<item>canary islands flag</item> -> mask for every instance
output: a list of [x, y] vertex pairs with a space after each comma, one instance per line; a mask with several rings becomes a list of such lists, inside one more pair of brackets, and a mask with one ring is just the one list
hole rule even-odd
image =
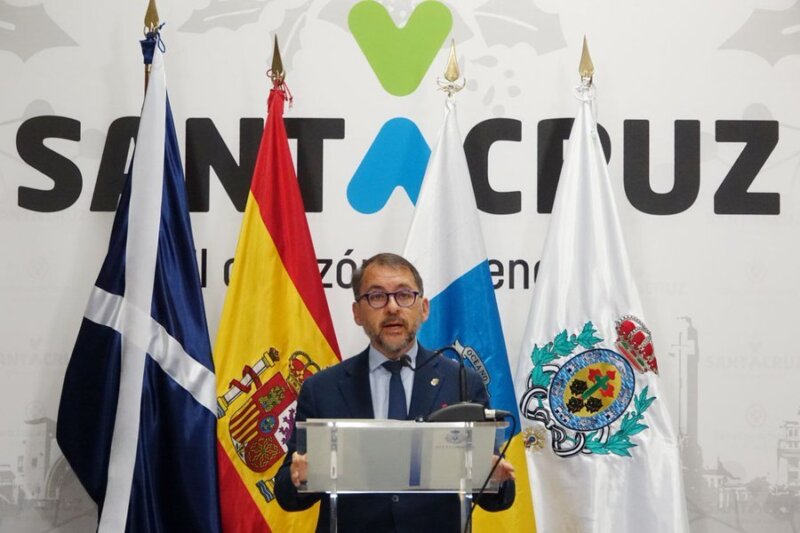
[[112, 229], [108, 252], [89, 300], [64, 381], [57, 422], [57, 441], [73, 470], [100, 509], [99, 532], [186, 531], [215, 532], [220, 530], [217, 491], [215, 431], [216, 385], [178, 145], [167, 93], [161, 42], [151, 33], [143, 43], [147, 63], [152, 57], [152, 69], [141, 116], [132, 168], [124, 187]]
[[[471, 181], [458, 127], [455, 102], [449, 97], [446, 102], [444, 123], [425, 174], [405, 247], [404, 256], [416, 266], [425, 282], [426, 295], [430, 301], [430, 317], [422, 326], [418, 337], [422, 344], [432, 349], [448, 346], [461, 353], [482, 378], [488, 390], [492, 407], [517, 414], [516, 403], [505, 343]], [[498, 513], [476, 511], [474, 519], [476, 530], [492, 531], [533, 530], [533, 520], [529, 493], [524, 483], [518, 487], [515, 504], [509, 510]], [[524, 479], [527, 473], [518, 439], [519, 423], [516, 431], [512, 436], [510, 427], [505, 438], [512, 438], [509, 459]]]

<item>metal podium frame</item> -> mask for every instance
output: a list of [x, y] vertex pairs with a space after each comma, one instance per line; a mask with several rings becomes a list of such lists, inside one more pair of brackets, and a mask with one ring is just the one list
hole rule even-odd
[[[426, 422], [364, 419], [311, 419], [296, 424], [298, 432], [298, 452], [307, 454], [308, 476], [299, 491], [305, 493], [326, 493], [330, 495], [330, 523], [332, 532], [337, 532], [337, 502], [339, 494], [378, 493], [454, 493], [459, 495], [461, 531], [465, 531], [469, 515], [473, 492], [480, 491], [493, 465], [492, 456], [502, 437], [500, 431], [508, 426], [508, 422]], [[492, 481], [484, 492], [497, 492], [498, 486]]]

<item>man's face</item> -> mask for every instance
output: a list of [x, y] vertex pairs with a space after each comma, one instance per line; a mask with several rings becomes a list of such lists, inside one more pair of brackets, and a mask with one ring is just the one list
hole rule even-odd
[[[365, 297], [353, 303], [353, 313], [356, 324], [362, 326], [372, 345], [389, 359], [399, 359], [412, 344], [420, 326], [429, 316], [429, 301], [420, 295], [412, 306], [405, 308], [398, 306], [394, 298], [390, 297], [385, 307], [378, 309], [371, 308]], [[363, 273], [359, 295], [374, 291], [394, 292], [403, 289], [419, 291], [412, 274], [408, 269], [370, 264]]]

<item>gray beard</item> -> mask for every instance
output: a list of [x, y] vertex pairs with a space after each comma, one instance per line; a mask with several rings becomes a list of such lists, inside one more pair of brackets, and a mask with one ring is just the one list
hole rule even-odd
[[394, 342], [390, 344], [386, 342], [379, 336], [375, 338], [378, 349], [387, 356], [393, 355], [398, 357], [403, 355], [405, 349], [407, 349], [413, 342], [415, 338], [415, 333], [409, 332], [407, 336], [403, 340], [403, 342], [395, 344]]

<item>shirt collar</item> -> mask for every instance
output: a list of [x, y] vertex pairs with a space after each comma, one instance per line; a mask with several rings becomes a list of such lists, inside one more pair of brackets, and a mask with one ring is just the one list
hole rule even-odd
[[[369, 349], [369, 370], [371, 374], [373, 372], [385, 362], [390, 360], [383, 354], [370, 344]], [[415, 339], [412, 345], [406, 353], [410, 360], [412, 367], [416, 367], [416, 359], [419, 347], [417, 340]]]

